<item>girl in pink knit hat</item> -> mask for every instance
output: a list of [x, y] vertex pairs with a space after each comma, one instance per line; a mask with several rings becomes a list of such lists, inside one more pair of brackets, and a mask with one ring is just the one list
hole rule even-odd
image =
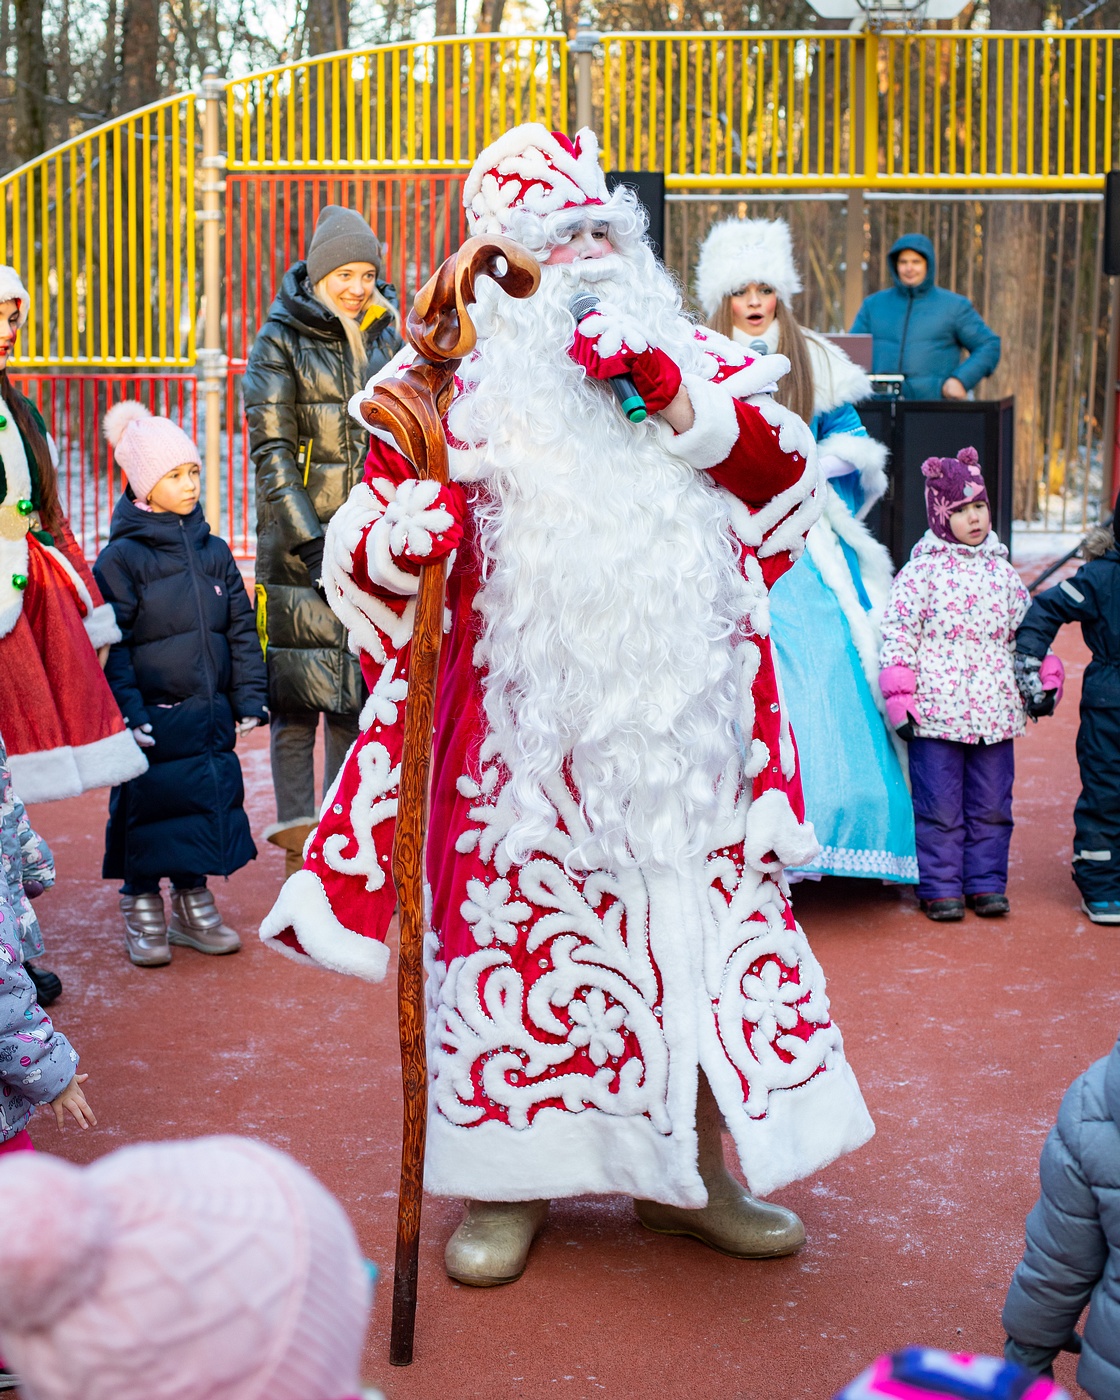
[[[257, 855], [243, 807], [244, 789], [235, 740], [268, 719], [266, 674], [252, 607], [228, 544], [210, 532], [199, 504], [201, 464], [196, 444], [171, 420], [153, 416], [140, 404], [126, 400], [106, 414], [105, 432], [129, 484], [114, 511], [109, 538], [93, 569], [103, 594], [114, 607], [122, 638], [110, 651], [105, 673], [121, 710], [149, 760], [148, 773], [112, 791], [103, 876], [122, 879], [121, 900], [127, 953], [136, 966], [158, 966], [170, 962], [172, 943], [210, 954], [235, 953], [241, 945], [237, 933], [222, 920], [206, 877], [231, 874]], [[159, 886], [165, 875], [171, 882], [171, 916], [167, 916]]]
[[359, 1370], [371, 1299], [371, 1277], [343, 1208], [319, 1182], [287, 1155], [257, 1142], [233, 1136], [125, 1147], [83, 1168], [40, 1153], [0, 1157], [0, 1198], [19, 1202], [21, 1229], [8, 1232], [0, 1259], [0, 1349], [27, 1400], [359, 1400]]

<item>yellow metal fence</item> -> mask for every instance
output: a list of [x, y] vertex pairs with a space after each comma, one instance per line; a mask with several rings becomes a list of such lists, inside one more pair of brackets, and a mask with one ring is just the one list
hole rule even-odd
[[195, 283], [196, 99], [192, 95], [167, 99], [68, 142], [0, 180], [0, 245], [5, 260], [21, 271], [30, 296], [29, 320], [18, 347], [21, 366], [186, 366], [195, 363], [196, 287]]
[[568, 68], [565, 38], [554, 35], [531, 35], [514, 38], [447, 38], [424, 44], [403, 43], [304, 61], [231, 83], [227, 87], [227, 151], [230, 170], [278, 170], [429, 169], [469, 167], [480, 150], [505, 129], [529, 120], [560, 128], [568, 124]]

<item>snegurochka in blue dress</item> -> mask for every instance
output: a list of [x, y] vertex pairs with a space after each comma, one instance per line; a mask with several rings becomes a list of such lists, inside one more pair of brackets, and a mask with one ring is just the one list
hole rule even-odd
[[702, 248], [696, 276], [697, 293], [713, 329], [761, 353], [782, 353], [792, 364], [775, 397], [809, 423], [818, 445], [825, 495], [823, 515], [809, 534], [805, 554], [771, 591], [771, 633], [801, 764], [807, 817], [812, 821], [822, 849], [816, 858], [794, 876], [846, 875], [912, 884], [918, 881], [912, 808], [900, 746], [885, 721], [878, 683], [881, 618], [893, 572], [889, 554], [862, 523], [887, 486], [885, 446], [868, 436], [853, 406], [872, 393], [868, 378], [836, 345], [797, 325], [789, 308], [801, 288], [787, 223], [779, 220], [728, 220], [713, 226]]

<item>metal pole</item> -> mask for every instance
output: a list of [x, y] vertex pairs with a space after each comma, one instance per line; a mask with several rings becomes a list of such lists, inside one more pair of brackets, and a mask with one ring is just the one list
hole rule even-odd
[[203, 222], [203, 294], [205, 310], [202, 347], [197, 354], [199, 370], [198, 392], [203, 395], [205, 406], [205, 452], [204, 505], [206, 520], [215, 533], [221, 533], [221, 447], [222, 401], [226, 371], [221, 338], [222, 297], [221, 260], [221, 201], [226, 183], [220, 178], [226, 167], [226, 156], [220, 151], [221, 113], [225, 95], [225, 83], [217, 69], [208, 68], [203, 75], [202, 92], [204, 101], [202, 206], [196, 217]]
[[[846, 218], [844, 304], [844, 329], [848, 328], [854, 320], [864, 296], [863, 266], [865, 251], [865, 202], [863, 188], [853, 188], [849, 193]], [[865, 174], [867, 51], [867, 46], [876, 40], [870, 33], [855, 43], [851, 125], [849, 136], [854, 174]]]
[[590, 20], [583, 18], [577, 22], [577, 31], [570, 47], [576, 58], [576, 129], [591, 127], [593, 122], [592, 86], [592, 60], [595, 48], [601, 40], [601, 35], [592, 28]]
[[1105, 416], [1102, 439], [1102, 488], [1101, 519], [1113, 512], [1120, 483], [1120, 467], [1117, 462], [1117, 429], [1120, 392], [1120, 291], [1120, 277], [1112, 276], [1110, 282], [1108, 348], [1107, 358]]

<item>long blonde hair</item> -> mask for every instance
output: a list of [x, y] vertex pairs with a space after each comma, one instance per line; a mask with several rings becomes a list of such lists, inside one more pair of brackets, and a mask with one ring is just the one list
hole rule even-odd
[[[780, 381], [776, 399], [808, 423], [814, 415], [814, 386], [811, 362], [805, 336], [783, 301], [779, 297], [776, 308], [776, 318], [779, 329], [777, 352], [788, 357], [791, 365], [790, 372]], [[730, 294], [726, 294], [722, 299], [710, 323], [712, 329], [730, 339], [734, 339], [734, 321]]]
[[348, 343], [354, 363], [359, 373], [364, 370], [368, 357], [363, 326], [370, 307], [376, 305], [388, 311], [395, 326], [397, 322], [396, 309], [388, 302], [375, 283], [366, 304], [357, 317], [350, 316], [327, 292], [325, 277], [313, 286], [314, 295], [325, 307], [336, 315], [340, 321]]

